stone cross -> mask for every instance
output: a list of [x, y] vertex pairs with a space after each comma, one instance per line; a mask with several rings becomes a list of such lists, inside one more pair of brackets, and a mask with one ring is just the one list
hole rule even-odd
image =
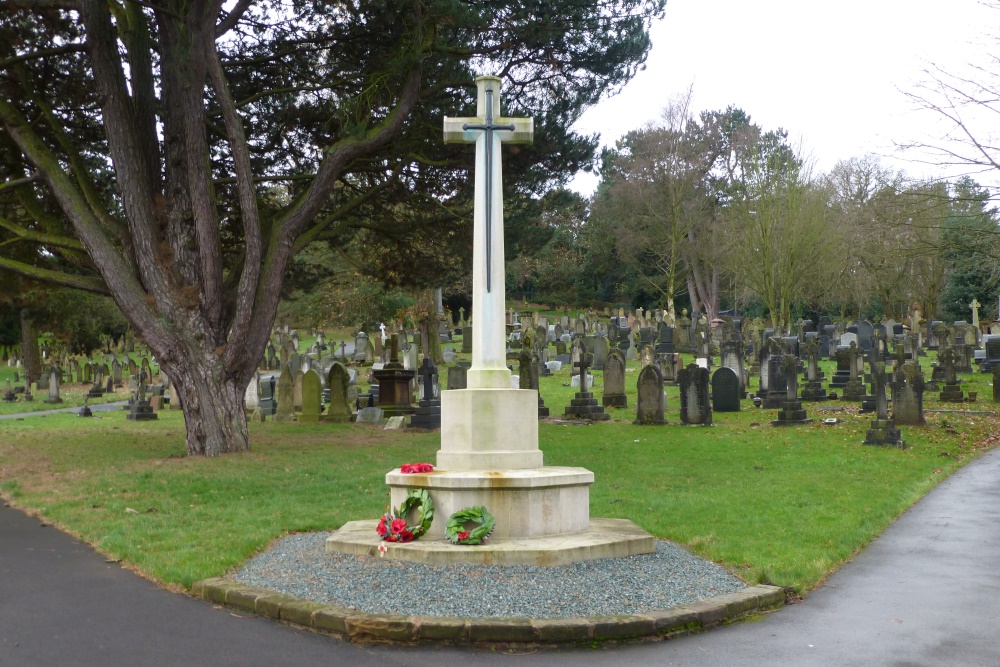
[[887, 377], [884, 363], [877, 362], [872, 364], [872, 375], [875, 394], [876, 406], [876, 419], [881, 420], [888, 420], [888, 410], [886, 390]]
[[503, 220], [502, 183], [500, 148], [501, 143], [531, 143], [533, 136], [533, 119], [500, 117], [500, 98], [501, 78], [487, 76], [477, 78], [477, 111], [475, 117], [457, 118], [444, 117], [444, 143], [476, 143], [473, 256], [473, 306], [477, 314], [473, 332], [472, 363], [467, 376], [469, 388], [510, 388], [510, 371], [506, 367]]
[[969, 305], [969, 306], [972, 311], [972, 326], [976, 329], [977, 335], [979, 328], [979, 309], [981, 305], [975, 297]]
[[580, 368], [580, 393], [588, 393], [587, 378], [588, 372], [593, 363], [594, 355], [584, 351], [580, 356], [579, 366]]
[[434, 400], [434, 393], [433, 388], [434, 382], [434, 378], [437, 374], [437, 370], [430, 358], [425, 356], [419, 370], [420, 375], [423, 387], [423, 400], [428, 401]]
[[792, 402], [798, 400], [798, 385], [797, 368], [798, 360], [796, 356], [792, 354], [786, 354], [783, 359], [786, 383], [786, 401]]

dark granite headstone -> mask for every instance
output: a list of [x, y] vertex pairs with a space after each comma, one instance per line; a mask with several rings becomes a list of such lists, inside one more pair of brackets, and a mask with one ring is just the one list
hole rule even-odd
[[709, 398], [709, 388], [710, 378], [708, 369], [690, 363], [688, 366], [678, 372], [678, 384], [680, 388], [680, 414], [682, 423], [688, 424], [712, 425], [712, 410]]
[[712, 407], [715, 412], [740, 412], [740, 383], [735, 371], [727, 367], [719, 367], [712, 376]]

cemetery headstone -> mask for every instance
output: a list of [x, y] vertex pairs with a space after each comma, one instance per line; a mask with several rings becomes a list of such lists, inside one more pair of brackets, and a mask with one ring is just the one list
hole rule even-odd
[[666, 401], [662, 377], [656, 366], [650, 365], [642, 368], [639, 373], [637, 381], [637, 414], [636, 419], [633, 423], [637, 425], [662, 425], [666, 423], [664, 416]]
[[441, 404], [439, 399], [435, 397], [434, 387], [437, 381], [438, 373], [437, 369], [429, 357], [424, 357], [418, 373], [422, 382], [422, 389], [417, 406], [411, 418], [409, 428], [421, 428], [431, 430], [441, 428]]
[[602, 401], [602, 405], [606, 407], [627, 407], [627, 399], [625, 391], [625, 374], [626, 362], [621, 350], [614, 348], [610, 351], [604, 367], [604, 383]]
[[736, 372], [731, 368], [722, 366], [712, 374], [712, 407], [715, 412], [740, 412], [740, 384]]
[[295, 411], [294, 405], [295, 383], [291, 367], [286, 363], [282, 367], [276, 383], [276, 392], [277, 408], [274, 417], [274, 421], [284, 423], [290, 422], [294, 421]]
[[302, 409], [298, 419], [299, 421], [309, 423], [316, 423], [320, 421], [321, 401], [321, 383], [319, 375], [315, 370], [310, 369], [301, 375]]
[[890, 446], [901, 448], [905, 446], [898, 428], [896, 428], [893, 420], [889, 419], [887, 403], [886, 387], [887, 383], [885, 365], [882, 361], [873, 364], [872, 373], [876, 406], [876, 419], [871, 422], [871, 427], [867, 432], [863, 445]]
[[323, 421], [338, 423], [350, 422], [352, 414], [348, 397], [348, 389], [350, 381], [350, 376], [347, 369], [340, 362], [334, 362], [330, 367], [327, 376], [327, 386], [330, 393], [329, 403], [326, 411], [323, 416]]
[[938, 353], [938, 361], [939, 367], [943, 367], [944, 371], [944, 386], [939, 395], [939, 400], [943, 402], [963, 402], [965, 397], [958, 380], [956, 370], [957, 354], [954, 348], [946, 348]]
[[797, 387], [798, 375], [797, 366], [798, 360], [795, 355], [787, 354], [784, 358], [784, 372], [786, 388], [786, 398], [778, 412], [777, 419], [772, 421], [772, 425], [779, 426], [805, 424], [811, 422], [798, 397]]
[[[580, 390], [571, 401], [571, 405], [565, 409], [565, 418], [595, 421], [609, 420], [610, 416], [593, 396], [588, 385], [589, 371], [592, 365], [594, 354], [581, 350], [578, 363], [580, 372]], [[575, 351], [581, 339], [576, 339], [573, 346]]]
[[59, 404], [63, 402], [60, 396], [60, 388], [61, 374], [58, 369], [51, 369], [48, 375], [48, 397], [42, 402], [49, 404]]
[[926, 424], [923, 405], [924, 381], [919, 365], [914, 362], [907, 362], [893, 374], [893, 419], [896, 424], [921, 426]]
[[682, 424], [698, 424], [707, 426], [712, 424], [712, 411], [709, 394], [710, 376], [709, 370], [696, 364], [689, 364], [678, 373], [678, 384], [680, 388], [680, 416]]
[[158, 418], [153, 408], [150, 403], [146, 398], [146, 383], [148, 376], [141, 369], [136, 384], [137, 385], [135, 393], [130, 403], [130, 409], [125, 419], [136, 421], [154, 420]]

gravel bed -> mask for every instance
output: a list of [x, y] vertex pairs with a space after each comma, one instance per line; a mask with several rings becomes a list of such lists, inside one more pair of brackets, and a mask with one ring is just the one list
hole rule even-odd
[[324, 550], [328, 533], [291, 535], [276, 542], [272, 549], [253, 558], [227, 578], [249, 585], [262, 587], [318, 602], [346, 606], [366, 612], [432, 616], [556, 618], [637, 613], [666, 608], [744, 589], [746, 584], [719, 566], [694, 555], [673, 543], [658, 540], [656, 554], [618, 558], [606, 558], [559, 567], [456, 565], [439, 566], [329, 553]]

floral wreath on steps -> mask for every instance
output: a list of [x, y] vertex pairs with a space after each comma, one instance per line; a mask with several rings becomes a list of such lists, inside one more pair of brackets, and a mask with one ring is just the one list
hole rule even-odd
[[[485, 542], [491, 535], [495, 527], [495, 519], [483, 506], [473, 506], [458, 511], [451, 515], [446, 525], [445, 532], [446, 539], [450, 542], [457, 545], [477, 545]], [[476, 527], [471, 530], [466, 530], [465, 525], [470, 522], [477, 523]]]
[[[417, 539], [425, 534], [433, 521], [434, 513], [433, 503], [426, 489], [415, 489], [409, 491], [405, 499], [398, 509], [391, 509], [381, 516], [376, 531], [380, 538], [387, 542], [397, 542], [404, 543]], [[418, 509], [417, 524], [413, 526], [407, 524], [406, 518], [410, 511]]]

